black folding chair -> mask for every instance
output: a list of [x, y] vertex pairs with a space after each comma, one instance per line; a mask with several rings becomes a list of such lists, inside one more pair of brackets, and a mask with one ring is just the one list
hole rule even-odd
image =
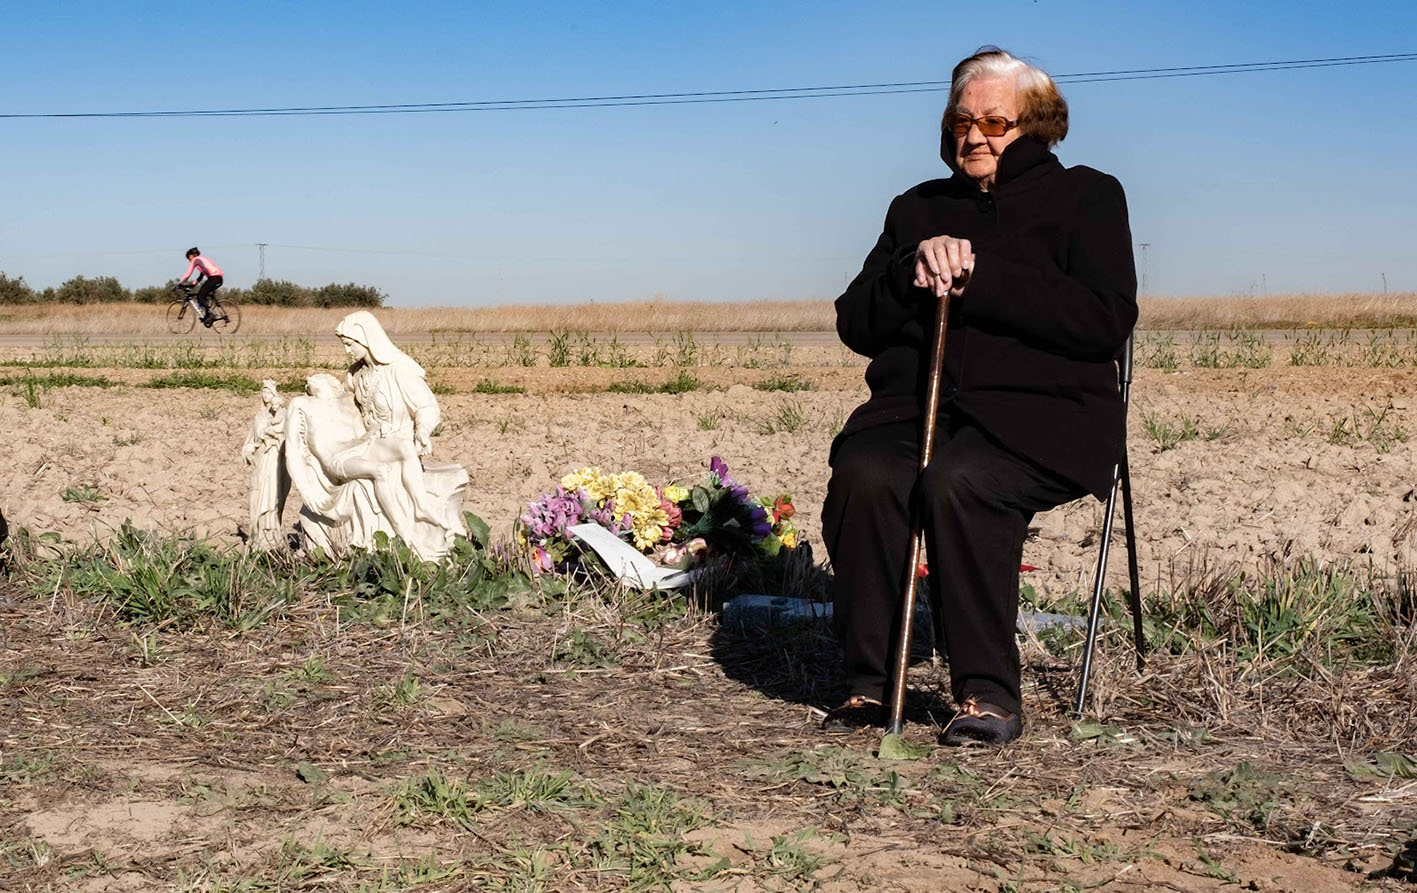
[[[1130, 583], [1129, 603], [1134, 625], [1134, 635], [1138, 673], [1144, 669], [1145, 645], [1133, 516], [1133, 504], [1125, 436], [1122, 453], [1115, 467], [1107, 501], [1093, 590], [1080, 678], [1075, 705], [1075, 715], [1083, 714], [1100, 617], [1104, 578], [1107, 566], [1119, 485], [1122, 497], [1124, 524]], [[1129, 335], [1118, 363], [1119, 390], [1124, 409], [1124, 421], [1129, 405], [1129, 395], [1133, 374], [1133, 338]]]

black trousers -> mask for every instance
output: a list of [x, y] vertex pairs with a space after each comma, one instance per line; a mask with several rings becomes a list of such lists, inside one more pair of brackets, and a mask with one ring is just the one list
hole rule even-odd
[[834, 617], [850, 693], [884, 700], [888, 695], [909, 551], [911, 511], [919, 512], [926, 535], [931, 605], [949, 657], [952, 694], [957, 703], [972, 696], [1015, 713], [1020, 711], [1020, 663], [1015, 635], [1021, 549], [1033, 514], [1086, 495], [1083, 488], [1004, 448], [971, 423], [940, 417], [931, 465], [919, 476], [919, 421], [896, 422], [850, 434], [835, 445], [823, 515], [824, 539], [834, 567]]
[[200, 307], [207, 313], [210, 309], [210, 297], [223, 283], [223, 276], [212, 276], [204, 279], [201, 283], [196, 293], [195, 297]]

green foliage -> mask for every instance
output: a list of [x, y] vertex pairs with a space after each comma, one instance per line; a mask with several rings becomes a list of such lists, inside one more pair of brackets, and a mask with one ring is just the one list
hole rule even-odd
[[1165, 452], [1178, 446], [1184, 442], [1196, 439], [1199, 435], [1198, 420], [1194, 417], [1184, 413], [1173, 417], [1165, 417], [1143, 411], [1143, 424], [1147, 434], [1157, 446], [1159, 452]]
[[[376, 549], [353, 552], [344, 560], [332, 566], [329, 580], [321, 582], [323, 590], [335, 593], [332, 600], [346, 616], [381, 625], [408, 618], [410, 610], [435, 618], [450, 619], [470, 611], [488, 611], [522, 606], [535, 594], [528, 578], [479, 546], [475, 541], [459, 538], [445, 562], [423, 562], [403, 541], [376, 534]], [[486, 525], [472, 516], [482, 531]]]
[[698, 390], [701, 386], [701, 382], [685, 369], [680, 368], [674, 377], [659, 387], [659, 392], [670, 394], [681, 394]]
[[63, 387], [91, 387], [108, 388], [119, 384], [103, 376], [84, 375], [67, 372], [55, 372], [39, 376], [28, 374], [21, 376], [0, 376], [0, 386], [19, 386], [27, 389]]
[[1260, 334], [1247, 329], [1233, 329], [1224, 333], [1210, 331], [1200, 332], [1193, 335], [1191, 357], [1193, 365], [1202, 368], [1267, 368], [1272, 360], [1272, 349]]
[[[1375, 574], [1373, 570], [1303, 557], [1262, 572], [1202, 573], [1171, 591], [1154, 594], [1144, 602], [1144, 631], [1151, 648], [1178, 654], [1220, 648], [1230, 650], [1245, 677], [1251, 672], [1282, 676], [1334, 671], [1349, 665], [1376, 666], [1390, 662], [1402, 650], [1402, 630], [1417, 618], [1413, 594], [1398, 582]], [[1103, 599], [1118, 636], [1131, 628], [1123, 597]], [[1081, 603], [1056, 603], [1042, 606], [1044, 610], [1084, 613]]]
[[771, 377], [755, 384], [753, 388], [762, 391], [796, 392], [810, 390], [811, 386], [810, 382], [796, 375], [780, 375]]
[[[116, 303], [132, 302], [157, 305], [166, 304], [174, 298], [171, 289], [175, 279], [163, 285], [151, 285], [129, 290], [112, 276], [89, 278], [77, 275], [57, 287], [36, 291], [21, 278], [0, 274], [0, 305], [11, 305], [55, 302], [79, 304]], [[349, 283], [309, 287], [290, 282], [262, 279], [248, 289], [224, 287], [219, 294], [224, 298], [238, 303], [293, 307], [359, 307], [372, 308], [384, 306], [388, 296], [374, 286]]]
[[506, 349], [505, 364], [511, 366], [532, 367], [536, 365], [537, 357], [537, 352], [529, 337], [523, 334], [517, 334]]
[[1340, 350], [1349, 343], [1351, 333], [1347, 329], [1337, 334], [1317, 330], [1296, 331], [1286, 336], [1286, 341], [1290, 341], [1289, 366], [1318, 366], [1337, 365], [1341, 360]]
[[1381, 454], [1391, 451], [1397, 444], [1406, 442], [1407, 434], [1397, 421], [1389, 419], [1394, 406], [1390, 403], [1380, 409], [1370, 407], [1354, 408], [1349, 416], [1338, 416], [1331, 420], [1327, 441], [1336, 445], [1355, 445], [1366, 442]]
[[160, 389], [181, 388], [226, 390], [239, 395], [246, 395], [258, 392], [260, 388], [260, 382], [247, 376], [233, 374], [225, 375], [196, 371], [175, 371], [166, 375], [151, 379], [144, 387]]
[[294, 579], [263, 557], [219, 550], [200, 541], [183, 538], [164, 538], [136, 529], [125, 522], [108, 542], [71, 553], [65, 562], [56, 562], [40, 568], [38, 586], [49, 590], [66, 589], [80, 597], [97, 601], [110, 607], [122, 623], [164, 623], [178, 628], [192, 626], [205, 616], [227, 625], [245, 625], [294, 601], [296, 590]]
[[628, 394], [647, 394], [654, 393], [656, 389], [654, 385], [636, 379], [626, 380], [627, 381], [614, 382], [609, 385], [608, 390], [611, 393]]
[[808, 852], [802, 844], [817, 836], [812, 828], [790, 835], [776, 835], [772, 837], [770, 848], [760, 864], [759, 869], [763, 874], [788, 882], [796, 889], [814, 889], [818, 885], [813, 876], [826, 865], [825, 857]]
[[1136, 346], [1136, 361], [1141, 367], [1175, 370], [1180, 365], [1174, 336], [1169, 333], [1143, 336]]
[[100, 502], [106, 499], [93, 484], [81, 484], [80, 485], [70, 486], [61, 492], [61, 499], [66, 502], [75, 502], [89, 504]]
[[1417, 779], [1417, 756], [1391, 752], [1378, 752], [1368, 759], [1351, 761], [1346, 764], [1349, 773], [1355, 780], [1370, 779]]
[[[524, 606], [536, 595], [528, 577], [485, 549], [487, 526], [478, 518], [466, 515], [473, 539], [458, 538], [447, 562], [422, 562], [403, 541], [378, 535], [375, 550], [355, 550], [337, 562], [318, 555], [300, 558], [282, 552], [254, 553], [223, 549], [193, 538], [162, 536], [138, 530], [125, 522], [109, 541], [46, 558], [37, 558], [28, 533], [17, 533], [25, 559], [16, 564], [20, 575], [37, 593], [65, 592], [106, 605], [121, 622], [189, 628], [210, 621], [242, 628], [256, 626], [303, 597], [315, 596], [337, 606], [345, 619], [387, 624], [413, 616], [442, 622], [474, 617], [477, 612]], [[323, 671], [323, 664], [306, 663], [304, 679]]]
[[25, 281], [22, 277], [12, 277], [0, 272], [0, 305], [13, 305], [35, 303], [38, 299], [38, 294]]
[[771, 435], [779, 433], [795, 433], [803, 429], [807, 422], [806, 413], [802, 403], [798, 399], [784, 398], [778, 404], [773, 414], [759, 422], [759, 433], [766, 435]]
[[549, 366], [556, 368], [570, 366], [572, 348], [571, 341], [571, 333], [565, 330], [557, 331], [549, 332], [547, 349], [548, 361]]
[[474, 387], [473, 392], [480, 394], [520, 394], [525, 393], [526, 389], [518, 385], [503, 385], [490, 378], [484, 378]]
[[1256, 771], [1249, 762], [1241, 762], [1232, 770], [1211, 772], [1189, 785], [1188, 795], [1190, 799], [1202, 804], [1220, 816], [1242, 818], [1259, 828], [1267, 826], [1272, 815], [1279, 807], [1284, 797], [1285, 784], [1283, 779], [1276, 775]]
[[60, 285], [53, 296], [55, 300], [62, 303], [85, 304], [123, 302], [132, 300], [132, 294], [121, 285], [116, 278], [109, 276], [91, 279], [81, 276], [77, 276]]
[[576, 628], [566, 637], [558, 642], [552, 653], [553, 662], [580, 668], [602, 668], [615, 666], [618, 662], [612, 652], [592, 633]]
[[318, 287], [309, 287], [282, 280], [260, 279], [249, 289], [224, 288], [221, 293], [226, 298], [244, 304], [296, 307], [360, 307], [371, 308], [383, 306], [388, 296], [375, 287], [351, 283], [339, 284], [333, 283]]
[[882, 739], [879, 750], [878, 757], [883, 760], [895, 760], [912, 761], [925, 758], [930, 754], [931, 748], [927, 745], [921, 743], [909, 741], [899, 734], [886, 734]]
[[163, 286], [144, 286], [133, 290], [131, 300], [136, 303], [163, 305], [171, 302], [174, 298], [172, 287], [176, 280]]

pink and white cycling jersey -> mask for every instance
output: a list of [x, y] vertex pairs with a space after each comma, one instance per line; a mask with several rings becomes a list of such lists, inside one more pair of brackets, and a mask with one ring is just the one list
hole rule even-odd
[[223, 276], [222, 270], [208, 257], [201, 255], [197, 255], [192, 258], [186, 271], [179, 281], [186, 281], [192, 274], [194, 270], [198, 270], [207, 277]]

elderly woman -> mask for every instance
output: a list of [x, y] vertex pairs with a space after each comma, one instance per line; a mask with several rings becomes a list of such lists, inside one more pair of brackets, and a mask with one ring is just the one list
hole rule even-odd
[[[835, 572], [835, 612], [850, 697], [823, 722], [829, 730], [881, 723], [905, 577], [912, 512], [924, 526], [936, 627], [947, 652], [957, 713], [941, 737], [944, 744], [1002, 744], [1021, 735], [1020, 665], [1015, 633], [1021, 549], [1032, 515], [1085, 495], [1104, 496], [1125, 435], [1114, 360], [1137, 319], [1135, 274], [1124, 192], [1115, 178], [1084, 166], [1064, 167], [1050, 150], [1068, 133], [1068, 108], [1049, 75], [997, 48], [987, 46], [955, 67], [942, 124], [941, 155], [954, 176], [920, 184], [895, 198], [860, 274], [836, 301], [838, 334], [849, 348], [871, 359], [865, 375], [871, 396], [849, 419], [831, 449], [832, 472], [823, 513], [824, 534]], [[937, 300], [952, 295], [935, 450], [924, 475], [917, 475], [924, 398]]]

